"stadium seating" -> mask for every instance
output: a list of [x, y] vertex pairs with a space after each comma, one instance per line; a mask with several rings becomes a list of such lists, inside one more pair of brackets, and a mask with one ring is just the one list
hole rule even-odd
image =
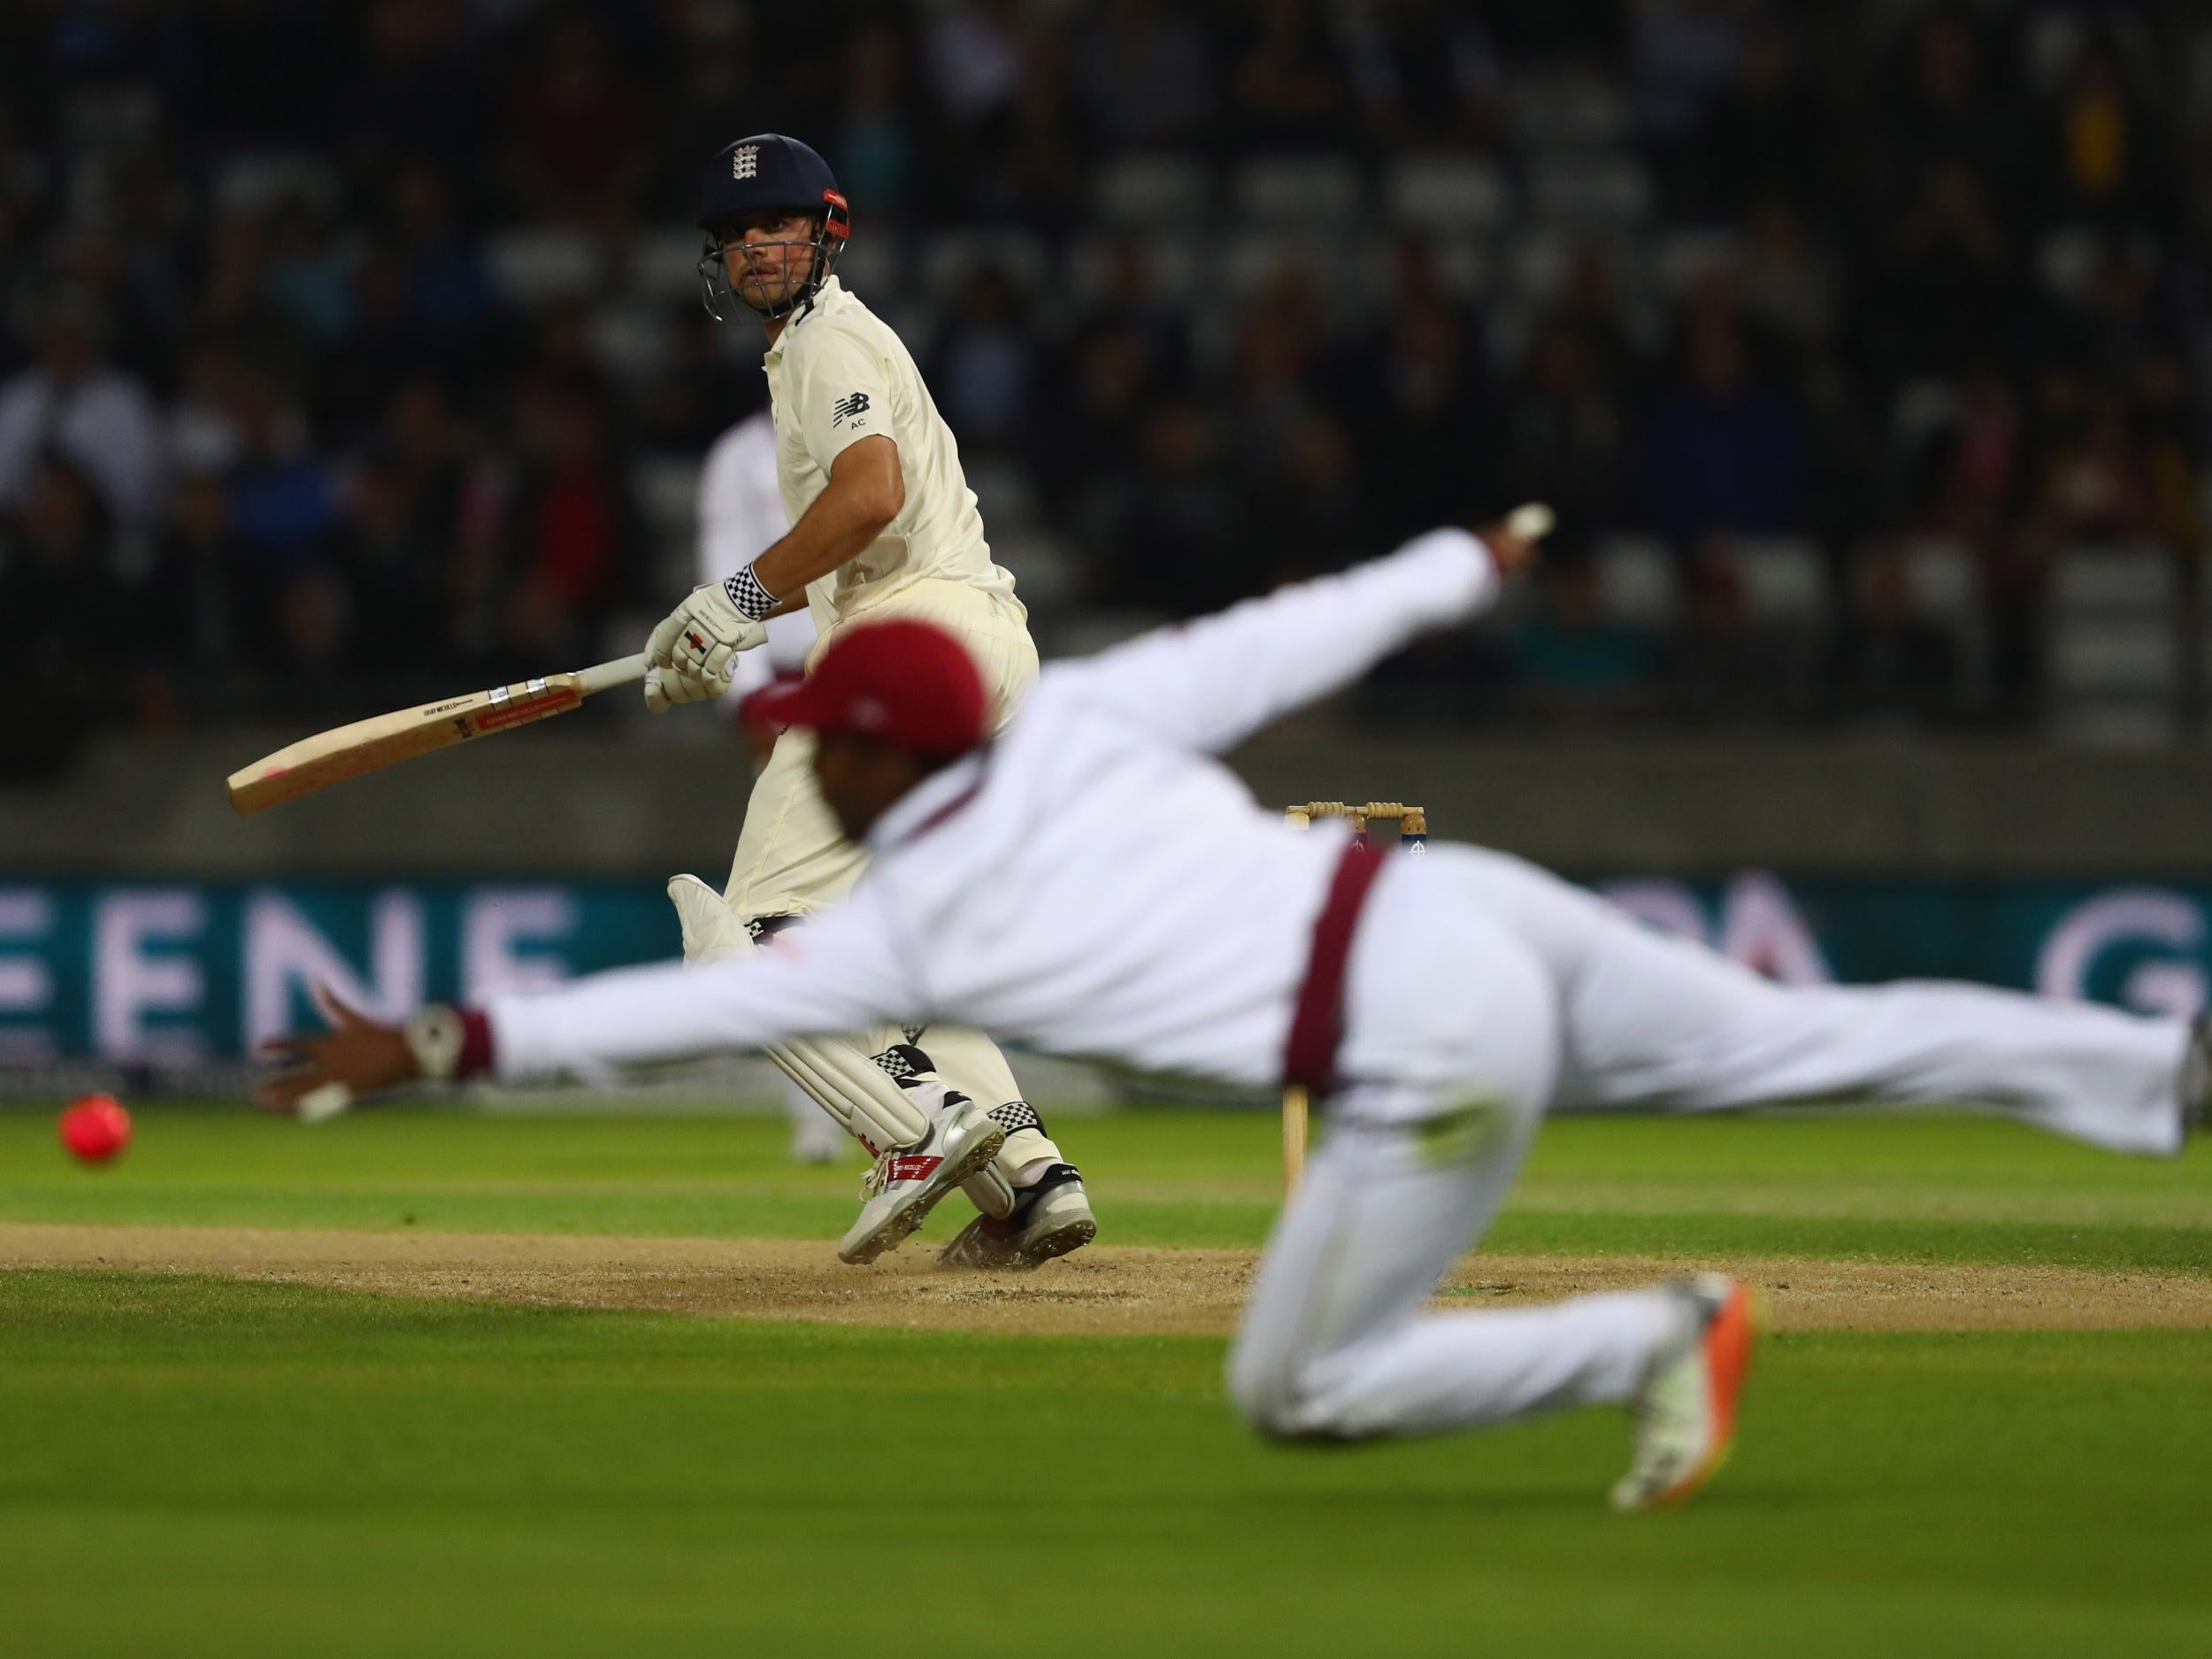
[[582, 232], [553, 225], [507, 231], [488, 239], [484, 257], [494, 284], [506, 299], [526, 309], [538, 309], [563, 301], [588, 298], [600, 288], [604, 273], [601, 243]]
[[1747, 611], [1752, 619], [1763, 625], [1806, 629], [1816, 628], [1829, 617], [1829, 585], [1825, 564], [1817, 545], [1803, 539], [1786, 537], [1737, 537], [1731, 541], [1736, 570], [1742, 580]]
[[1383, 197], [1391, 218], [1402, 227], [1430, 234], [1495, 233], [1506, 225], [1512, 209], [1511, 193], [1502, 171], [1488, 160], [1469, 157], [1414, 157], [1395, 163], [1386, 172]]
[[1105, 222], [1120, 227], [1193, 222], [1204, 217], [1210, 210], [1214, 191], [1212, 177], [1205, 166], [1182, 157], [1146, 155], [1119, 158], [1101, 165], [1094, 189], [1094, 211]]
[[2117, 744], [2156, 743], [2171, 736], [2181, 666], [2181, 635], [2177, 611], [2177, 579], [2171, 557], [2156, 547], [2067, 546], [2058, 556], [2051, 588], [2051, 614], [2047, 643], [2054, 725], [2076, 741]]
[[1248, 163], [1237, 170], [1231, 190], [1235, 215], [1247, 222], [1298, 227], [1311, 234], [1318, 227], [1347, 222], [1364, 204], [1367, 184], [1360, 168], [1351, 161], [1337, 158], [1294, 157], [1261, 159]]

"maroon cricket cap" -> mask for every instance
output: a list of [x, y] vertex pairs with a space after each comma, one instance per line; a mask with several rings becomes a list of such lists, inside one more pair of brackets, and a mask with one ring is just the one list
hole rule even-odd
[[928, 757], [950, 757], [977, 747], [987, 736], [989, 700], [972, 657], [951, 634], [926, 621], [895, 618], [856, 625], [841, 632], [803, 680], [757, 692], [742, 707], [748, 724], [803, 727], [822, 733], [862, 734]]

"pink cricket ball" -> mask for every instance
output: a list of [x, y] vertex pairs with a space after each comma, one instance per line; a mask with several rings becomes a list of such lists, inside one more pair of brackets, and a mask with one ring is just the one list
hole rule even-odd
[[80, 1162], [93, 1164], [107, 1162], [119, 1155], [129, 1145], [133, 1132], [132, 1121], [127, 1110], [117, 1100], [104, 1094], [90, 1094], [75, 1100], [61, 1115], [58, 1121], [59, 1139]]

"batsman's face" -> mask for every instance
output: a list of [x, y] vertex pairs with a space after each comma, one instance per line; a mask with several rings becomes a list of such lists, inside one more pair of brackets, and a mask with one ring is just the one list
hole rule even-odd
[[747, 305], [768, 312], [784, 305], [795, 296], [811, 273], [815, 254], [816, 221], [810, 214], [754, 215], [722, 236], [720, 249], [729, 287]]

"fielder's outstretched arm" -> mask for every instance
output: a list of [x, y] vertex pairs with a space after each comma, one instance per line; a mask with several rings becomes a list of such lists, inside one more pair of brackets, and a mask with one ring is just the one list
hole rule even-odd
[[1225, 751], [1286, 713], [1342, 689], [1399, 649], [1424, 634], [1471, 617], [1492, 603], [1501, 585], [1497, 562], [1483, 541], [1466, 530], [1432, 530], [1390, 555], [1338, 575], [1301, 583], [1192, 623], [1157, 631], [1088, 658], [1048, 667], [1043, 681], [1172, 741], [1210, 752]]
[[288, 1111], [326, 1084], [342, 1084], [354, 1094], [369, 1095], [429, 1075], [441, 1078], [488, 1071], [507, 1083], [603, 1079], [625, 1067], [762, 1047], [794, 1037], [860, 1029], [928, 1015], [919, 979], [875, 895], [863, 887], [850, 899], [783, 937], [774, 949], [688, 967], [673, 963], [602, 972], [542, 991], [494, 995], [480, 1012], [462, 1013], [460, 1047], [442, 1070], [426, 1071], [407, 1034], [328, 1000], [324, 1008], [333, 1029], [316, 1036], [281, 1039], [266, 1047], [289, 1064], [257, 1086], [255, 1098], [266, 1109]]
[[779, 939], [774, 949], [688, 966], [675, 962], [598, 973], [549, 989], [493, 996], [485, 1005], [492, 1039], [492, 1063], [501, 1081], [600, 1076], [615, 1068], [762, 1047], [793, 1037], [856, 1030], [925, 1016], [922, 990], [876, 892], [864, 889]]

